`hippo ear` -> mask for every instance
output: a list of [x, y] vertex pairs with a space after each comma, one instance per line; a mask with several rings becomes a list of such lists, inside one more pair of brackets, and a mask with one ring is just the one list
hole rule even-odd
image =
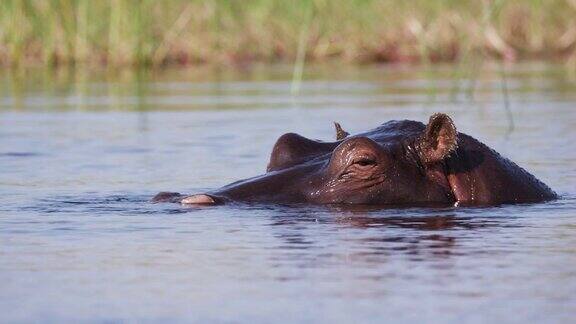
[[440, 162], [454, 151], [457, 149], [457, 130], [452, 120], [448, 115], [441, 113], [436, 113], [430, 117], [429, 122], [419, 140], [419, 152], [423, 162], [428, 163]]
[[344, 131], [340, 124], [338, 122], [334, 122], [334, 124], [336, 132], [336, 140], [339, 141], [345, 139], [349, 134], [348, 132]]

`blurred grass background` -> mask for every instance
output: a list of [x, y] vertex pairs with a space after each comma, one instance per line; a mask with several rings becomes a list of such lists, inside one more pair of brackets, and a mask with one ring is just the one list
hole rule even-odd
[[420, 62], [459, 61], [475, 57], [487, 57], [512, 61], [521, 59], [544, 58], [576, 63], [576, 0], [419, 0], [403, 1], [381, 0], [216, 0], [194, 1], [172, 0], [161, 1], [147, 0], [1, 0], [0, 5], [0, 66], [56, 65], [160, 66], [171, 65], [190, 65], [206, 63], [225, 64], [243, 64], [253, 62], [304, 61], [320, 61], [335, 60], [358, 63], [377, 62]]

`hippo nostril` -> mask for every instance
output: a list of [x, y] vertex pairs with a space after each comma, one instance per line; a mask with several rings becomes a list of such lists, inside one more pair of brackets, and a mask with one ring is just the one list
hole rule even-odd
[[189, 204], [202, 205], [209, 205], [216, 204], [216, 203], [215, 199], [207, 195], [203, 194], [198, 194], [196, 195], [188, 196], [181, 200], [181, 203], [185, 205]]

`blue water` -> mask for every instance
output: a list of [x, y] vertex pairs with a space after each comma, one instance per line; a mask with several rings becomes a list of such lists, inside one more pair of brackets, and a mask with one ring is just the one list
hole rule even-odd
[[[129, 75], [28, 73], [23, 77], [4, 72], [0, 84], [0, 322], [235, 322], [258, 323], [283, 322], [389, 322], [468, 323], [505, 322], [571, 323], [576, 316], [576, 83], [561, 65], [523, 64], [507, 67], [504, 78], [496, 66], [487, 65], [472, 73], [460, 73], [456, 66], [440, 66], [431, 71], [418, 68], [385, 66], [349, 67], [308, 67], [298, 93], [291, 89], [290, 68], [278, 66], [230, 72], [193, 69]], [[563, 195], [561, 200], [540, 204], [477, 208], [347, 209], [317, 206], [299, 208], [271, 205], [196, 207], [148, 203], [157, 191], [197, 192], [263, 173], [274, 141], [283, 133], [296, 132], [307, 137], [328, 140], [335, 136], [331, 121], [338, 121], [351, 133], [369, 129], [391, 119], [426, 120], [434, 111], [451, 114], [459, 130], [474, 136], [521, 165]]]

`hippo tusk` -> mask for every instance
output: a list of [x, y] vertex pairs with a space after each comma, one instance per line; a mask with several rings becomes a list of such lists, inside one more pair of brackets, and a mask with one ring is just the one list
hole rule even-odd
[[341, 126], [338, 122], [334, 122], [334, 124], [336, 131], [336, 140], [339, 141], [344, 139], [351, 134], [343, 130]]

